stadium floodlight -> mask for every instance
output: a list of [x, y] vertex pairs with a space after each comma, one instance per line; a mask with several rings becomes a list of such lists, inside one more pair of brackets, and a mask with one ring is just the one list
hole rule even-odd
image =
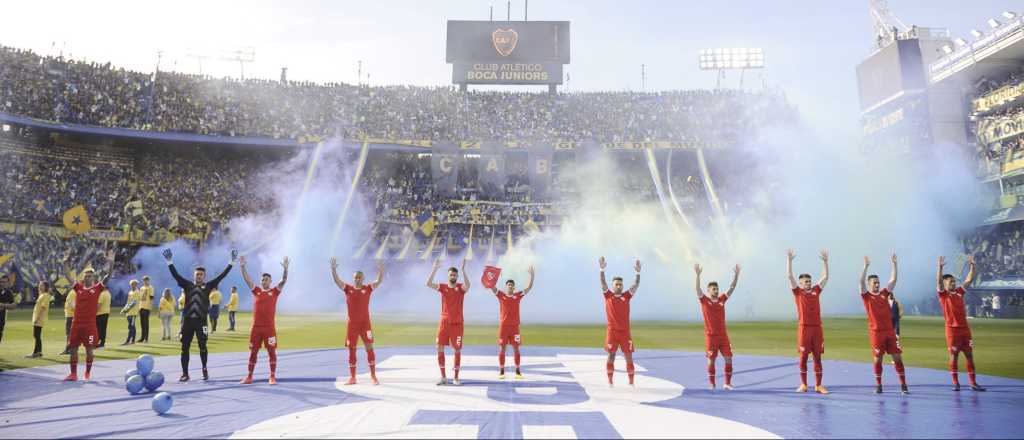
[[976, 29], [971, 29], [970, 33], [977, 39], [982, 37], [984, 34], [980, 31]]
[[956, 38], [955, 40], [954, 38], [954, 43], [959, 47], [963, 47], [967, 45], [967, 41], [962, 38]]
[[949, 53], [950, 55], [953, 51], [953, 50], [949, 45], [943, 45], [941, 48], [944, 53], [948, 55]]
[[987, 24], [991, 27], [990, 28], [994, 29], [1000, 26], [1000, 23], [996, 20], [992, 18], [991, 18], [987, 20]]
[[765, 68], [765, 58], [763, 48], [707, 48], [699, 51], [699, 69], [706, 70], [744, 69]]
[[1001, 15], [1008, 20], [1013, 20], [1018, 15], [1013, 12], [1009, 11], [1004, 11]]

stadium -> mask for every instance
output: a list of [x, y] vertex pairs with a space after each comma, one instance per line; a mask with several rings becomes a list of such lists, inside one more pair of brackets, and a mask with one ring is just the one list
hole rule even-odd
[[[53, 11], [30, 5], [11, 6], [12, 15], [56, 14], [53, 36], [12, 19], [0, 34], [0, 173], [0, 438], [253, 438], [366, 437], [411, 438], [1019, 438], [1016, 418], [1024, 408], [1024, 171], [1024, 11], [1007, 1], [943, 5], [941, 14], [906, 2], [873, 0], [852, 9], [817, 4], [805, 17], [790, 7], [644, 6], [630, 12], [605, 4], [507, 2], [504, 7], [470, 1], [434, 8], [402, 1], [372, 7], [253, 5], [252, 24], [202, 28], [240, 11], [212, 5], [190, 33], [173, 25], [183, 11], [100, 13], [70, 2]], [[771, 23], [732, 32], [720, 23], [767, 18]], [[819, 28], [835, 32], [826, 44], [806, 37]], [[902, 17], [933, 21], [950, 28], [906, 25]]]

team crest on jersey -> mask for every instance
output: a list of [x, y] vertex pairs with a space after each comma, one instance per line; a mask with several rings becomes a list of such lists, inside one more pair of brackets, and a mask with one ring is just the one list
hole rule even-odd
[[342, 377], [335, 383], [337, 391], [357, 394], [356, 402], [327, 406], [272, 418], [234, 433], [233, 438], [332, 437], [342, 434], [347, 437], [415, 437], [425, 435], [447, 438], [635, 438], [663, 437], [668, 426], [686, 426], [689, 435], [702, 437], [724, 432], [740, 437], [776, 438], [772, 433], [743, 423], [689, 411], [650, 404], [685, 396], [685, 388], [678, 383], [648, 375], [642, 364], [637, 365], [637, 388], [607, 386], [604, 370], [593, 366], [604, 364], [604, 355], [558, 355], [533, 357], [523, 366], [528, 379], [520, 381], [501, 381], [494, 377], [494, 356], [463, 356], [462, 361], [462, 386], [437, 387], [431, 379], [437, 376], [436, 358], [432, 355], [393, 355], [377, 365], [389, 373], [381, 385], [370, 385], [367, 377], [361, 377], [358, 385], [345, 386]]

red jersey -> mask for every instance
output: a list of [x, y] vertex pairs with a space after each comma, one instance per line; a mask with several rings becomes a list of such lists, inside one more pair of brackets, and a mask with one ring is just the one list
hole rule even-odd
[[466, 292], [461, 283], [457, 283], [453, 288], [446, 283], [440, 285], [438, 290], [442, 299], [441, 312], [440, 319], [448, 323], [455, 324], [459, 324], [463, 323], [463, 302]]
[[107, 288], [101, 283], [95, 283], [92, 287], [86, 288], [80, 281], [73, 286], [76, 295], [73, 322], [79, 322], [86, 323], [91, 322], [95, 323], [98, 305], [98, 301], [100, 294]]
[[719, 296], [717, 302], [708, 297], [703, 295], [699, 299], [704, 320], [705, 335], [711, 336], [726, 335], [727, 333], [725, 321], [725, 304], [728, 299], [728, 295], [723, 294]]
[[500, 307], [500, 326], [518, 326], [520, 323], [520, 305], [521, 299], [525, 296], [521, 290], [509, 296], [502, 292], [498, 292], [496, 295], [499, 301]]
[[630, 302], [633, 295], [630, 291], [625, 291], [621, 296], [615, 296], [611, 290], [604, 291], [605, 306], [608, 324], [608, 328], [612, 330], [623, 330], [628, 331], [630, 328]]
[[874, 331], [889, 331], [893, 329], [891, 314], [891, 307], [888, 301], [891, 293], [888, 289], [884, 288], [877, 294], [872, 294], [869, 292], [862, 292], [861, 296], [868, 316], [869, 330]]
[[821, 326], [820, 309], [820, 297], [822, 290], [820, 286], [816, 284], [809, 291], [798, 287], [792, 289], [793, 294], [796, 302], [800, 326]]
[[252, 327], [256, 327], [275, 328], [276, 303], [278, 298], [282, 291], [276, 287], [268, 290], [265, 290], [260, 287], [254, 287], [252, 291], [254, 298]]
[[366, 323], [370, 322], [369, 309], [369, 303], [373, 290], [372, 285], [364, 285], [360, 288], [357, 288], [353, 285], [346, 284], [344, 290], [345, 295], [349, 321], [359, 323]]
[[951, 291], [940, 291], [937, 293], [939, 301], [943, 311], [946, 327], [955, 328], [969, 328], [966, 316], [964, 300], [965, 290], [961, 287]]

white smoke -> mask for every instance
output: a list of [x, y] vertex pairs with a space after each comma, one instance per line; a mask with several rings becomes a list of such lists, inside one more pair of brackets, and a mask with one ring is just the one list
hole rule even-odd
[[[608, 260], [608, 281], [617, 274], [632, 284], [634, 259], [644, 262], [638, 297], [632, 303], [632, 317], [637, 320], [699, 320], [692, 266], [698, 260], [704, 267], [703, 282], [716, 281], [726, 288], [734, 263], [744, 266], [734, 300], [730, 303], [729, 320], [791, 319], [796, 316], [785, 274], [785, 249], [792, 247], [798, 254], [793, 271], [819, 277], [822, 268], [816, 252], [825, 247], [831, 251], [831, 277], [823, 299], [823, 313], [830, 315], [862, 315], [856, 280], [865, 254], [872, 258], [871, 272], [889, 279], [888, 253], [893, 249], [900, 255], [900, 280], [896, 292], [907, 305], [933, 293], [935, 257], [958, 253], [957, 234], [979, 220], [978, 185], [966, 160], [951, 147], [936, 146], [928, 158], [893, 155], [862, 155], [853, 142], [826, 140], [808, 130], [772, 131], [758, 140], [735, 148], [752, 158], [757, 170], [713, 161], [715, 182], [733, 181], [753, 203], [728, 210], [730, 241], [707, 233], [690, 233], [669, 223], [662, 207], [622, 192], [615, 157], [609, 155], [577, 168], [582, 202], [558, 230], [548, 230], [519, 242], [495, 264], [503, 269], [502, 280], [512, 278], [525, 287], [529, 264], [538, 270], [534, 291], [522, 303], [523, 322], [600, 322], [605, 319], [596, 263], [601, 255]], [[344, 319], [344, 297], [330, 279], [330, 238], [350, 187], [353, 167], [339, 143], [330, 143], [323, 148], [309, 189], [303, 198], [302, 190], [313, 151], [304, 151], [289, 162], [263, 170], [261, 190], [274, 194], [278, 209], [232, 220], [229, 240], [208, 246], [198, 256], [182, 244], [172, 244], [180, 268], [203, 263], [212, 277], [222, 268], [232, 245], [243, 250], [267, 241], [248, 255], [251, 276], [269, 271], [276, 281], [280, 276], [279, 260], [288, 254], [292, 262], [288, 285], [278, 305], [281, 312], [327, 312]], [[370, 306], [375, 319], [406, 321], [436, 320], [440, 299], [424, 286], [431, 263], [412, 254], [405, 263], [390, 262], [385, 281]], [[371, 281], [376, 270], [348, 257], [371, 233], [370, 212], [355, 202], [342, 230], [342, 241], [336, 249], [341, 277], [349, 281], [354, 270], [363, 270]], [[479, 252], [468, 268], [473, 287], [464, 304], [467, 322], [496, 323], [499, 304], [478, 282], [484, 263]], [[143, 249], [136, 259], [160, 288], [171, 284], [156, 249]], [[243, 309], [250, 302], [237, 268], [222, 285], [225, 295], [232, 284], [242, 291]], [[435, 281], [443, 282], [448, 266], [459, 266], [460, 255], [444, 260]]]

